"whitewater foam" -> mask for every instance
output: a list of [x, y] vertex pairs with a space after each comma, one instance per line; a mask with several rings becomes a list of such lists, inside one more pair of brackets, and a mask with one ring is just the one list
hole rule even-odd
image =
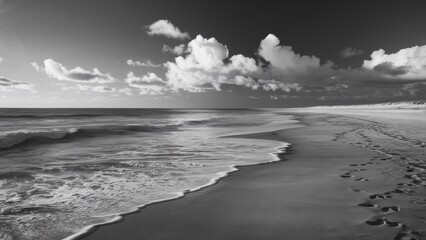
[[226, 177], [233, 172], [238, 171], [238, 167], [242, 166], [246, 166], [262, 164], [275, 162], [283, 160], [279, 157], [279, 154], [285, 153], [287, 149], [291, 146], [289, 143], [281, 142], [281, 146], [276, 148], [276, 152], [269, 153], [272, 159], [268, 161], [251, 164], [237, 165], [230, 165], [228, 170], [216, 173], [216, 177], [210, 179], [206, 184], [194, 187], [194, 188], [173, 193], [174, 196], [166, 198], [160, 199], [155, 200], [146, 204], [140, 205], [127, 211], [122, 212], [115, 214], [104, 215], [98, 217], [113, 217], [109, 220], [101, 223], [95, 224], [90, 225], [85, 227], [80, 231], [69, 236], [62, 240], [74, 240], [79, 239], [84, 236], [88, 234], [96, 228], [102, 226], [118, 222], [122, 220], [126, 215], [134, 213], [139, 211], [143, 208], [153, 204], [176, 199], [180, 198], [189, 193], [199, 191], [207, 187], [217, 184], [221, 179]]
[[[276, 130], [290, 127], [294, 122], [291, 117], [264, 111], [230, 111], [214, 110], [169, 112], [165, 110], [159, 116], [149, 112], [139, 117], [132, 113], [127, 117], [112, 115], [111, 117], [57, 118], [52, 121], [42, 121], [17, 118], [12, 126], [9, 121], [3, 121], [0, 117], [0, 130], [10, 128], [6, 131], [25, 132], [21, 129], [30, 129], [25, 137], [39, 134], [30, 131], [35, 130], [47, 132], [43, 137], [33, 138], [25, 146], [24, 151], [0, 151], [2, 166], [1, 173], [3, 183], [0, 189], [0, 196], [6, 196], [3, 202], [0, 198], [0, 207], [7, 214], [8, 224], [19, 239], [58, 239], [58, 236], [78, 236], [77, 232], [83, 233], [96, 226], [117, 220], [116, 216], [125, 215], [151, 203], [179, 197], [188, 192], [195, 191], [211, 185], [236, 170], [236, 166], [256, 164], [279, 160], [277, 156], [269, 154], [286, 145], [280, 142], [269, 140], [226, 138], [218, 138], [224, 134], [231, 135], [253, 132]], [[37, 214], [15, 214], [26, 213], [28, 209], [37, 209]]]

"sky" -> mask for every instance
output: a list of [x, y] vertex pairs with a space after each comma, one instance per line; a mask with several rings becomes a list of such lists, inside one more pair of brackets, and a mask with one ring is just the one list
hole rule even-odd
[[122, 0], [0, 0], [0, 107], [36, 107], [57, 108], [61, 107], [162, 108], [220, 108], [289, 107], [374, 103], [426, 99], [426, 1], [283, 1], [253, 1], [231, 0], [224, 1]]

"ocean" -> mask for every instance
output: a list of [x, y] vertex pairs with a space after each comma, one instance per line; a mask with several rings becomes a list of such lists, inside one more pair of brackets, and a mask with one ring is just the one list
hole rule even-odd
[[288, 144], [276, 141], [223, 136], [278, 130], [293, 127], [297, 122], [292, 116], [269, 110], [252, 109], [230, 110], [146, 109], [0, 109], [0, 229], [0, 239], [65, 239], [72, 239], [95, 225], [119, 220], [121, 214], [132, 212], [147, 204], [181, 196], [186, 192], [196, 190], [214, 183], [218, 179], [235, 170], [235, 166], [256, 164], [278, 160], [276, 153], [284, 150]]

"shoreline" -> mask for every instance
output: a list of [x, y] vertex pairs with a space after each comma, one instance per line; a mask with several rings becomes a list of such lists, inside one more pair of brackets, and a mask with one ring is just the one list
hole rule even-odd
[[[231, 239], [255, 239], [257, 233], [250, 231], [235, 233], [229, 233], [229, 225], [240, 225], [241, 221], [248, 221], [251, 228], [259, 230], [264, 227], [273, 231], [283, 231], [276, 228], [276, 219], [270, 219], [271, 225], [261, 223], [253, 225], [247, 217], [254, 208], [250, 207], [243, 207], [244, 210], [234, 210], [241, 202], [236, 205], [234, 197], [240, 198], [239, 194], [232, 194], [227, 188], [237, 190], [235, 185], [236, 181], [242, 189], [254, 184], [257, 191], [262, 191], [263, 188], [268, 189], [271, 185], [280, 184], [287, 185], [286, 181], [278, 183], [276, 177], [285, 177], [285, 173], [282, 173], [278, 170], [284, 170], [295, 173], [290, 165], [299, 164], [296, 158], [303, 144], [299, 140], [285, 137], [290, 131], [296, 131], [295, 136], [301, 137], [300, 131], [309, 131], [309, 125], [301, 128], [278, 131], [232, 136], [236, 137], [242, 137], [284, 141], [294, 143], [295, 153], [287, 156], [296, 161], [280, 161], [269, 164], [250, 165], [240, 167], [238, 171], [234, 172], [227, 177], [223, 178], [214, 185], [197, 192], [185, 195], [185, 197], [171, 201], [154, 204], [142, 209], [141, 214], [130, 215], [123, 223], [114, 224], [101, 228], [82, 239], [169, 239], [175, 238], [190, 239], [198, 239], [202, 236], [206, 237], [203, 231], [216, 231], [208, 233], [216, 235], [206, 239], [223, 239], [223, 234], [242, 234], [242, 236], [227, 236]], [[285, 199], [282, 192], [265, 190], [271, 195], [266, 198], [262, 198], [263, 193], [249, 192], [242, 191], [242, 194], [248, 194], [246, 201], [250, 201], [251, 197], [257, 197], [261, 201], [274, 202], [271, 208], [262, 204], [261, 208], [267, 208], [268, 215], [262, 209], [259, 218], [269, 218], [268, 214], [275, 214], [278, 204], [282, 207], [290, 206], [277, 201], [277, 197]], [[212, 212], [215, 206], [210, 204], [217, 204], [225, 209], [219, 214]], [[270, 184], [264, 182], [265, 174], [274, 171]], [[360, 215], [365, 214], [365, 209], [360, 208], [354, 210], [350, 207], [349, 211]], [[146, 226], [148, 233], [139, 233], [135, 225]], [[193, 209], [192, 205], [198, 205], [200, 198], [207, 203], [201, 203], [200, 211]], [[254, 179], [247, 174], [253, 174], [263, 180], [248, 183], [246, 182]], [[177, 219], [169, 220], [169, 212], [178, 212]], [[183, 224], [196, 225], [190, 230], [179, 225]], [[217, 191], [220, 198], [212, 197], [209, 193]], [[244, 218], [233, 219], [233, 214], [242, 214]], [[151, 221], [164, 223], [150, 227]], [[307, 220], [311, 222], [309, 211], [305, 211]], [[119, 232], [125, 232], [129, 234], [120, 238]], [[337, 175], [333, 177], [333, 181], [339, 181], [340, 177]], [[303, 124], [305, 119], [304, 115], [300, 115]], [[264, 232], [271, 240], [275, 238]], [[229, 214], [230, 219], [221, 219]], [[290, 185], [297, 179], [291, 178]], [[262, 189], [257, 188], [258, 183], [262, 185]], [[284, 216], [280, 214], [274, 217], [282, 218]], [[312, 239], [312, 234], [307, 238], [301, 239]], [[294, 193], [300, 192], [292, 188]], [[266, 236], [258, 236], [258, 240]], [[257, 200], [252, 200], [256, 206]], [[319, 205], [316, 210], [323, 208]], [[311, 184], [304, 184], [306, 188]], [[202, 217], [205, 213], [209, 216]], [[258, 172], [266, 172], [259, 175]], [[222, 220], [226, 225], [222, 226]], [[356, 204], [351, 202], [351, 206]]]
[[400, 178], [390, 177], [386, 171], [400, 171], [398, 162], [368, 146], [373, 143], [367, 138], [362, 144], [352, 137], [354, 142], [349, 144], [340, 138], [362, 127], [369, 130], [368, 120], [360, 123], [359, 120], [333, 114], [296, 113], [297, 117], [306, 127], [277, 131], [235, 136], [291, 142], [295, 153], [285, 156], [291, 161], [282, 161], [242, 166], [213, 185], [185, 195], [179, 198], [146, 206], [136, 214], [127, 215], [124, 222], [97, 228], [80, 239], [98, 240], [103, 239], [177, 239], [280, 239], [284, 238], [295, 239], [404, 239], [408, 237], [419, 239], [422, 235], [421, 221], [415, 218], [416, 210], [405, 206], [403, 191], [399, 189], [388, 191], [396, 186], [403, 186]]
[[[97, 224], [90, 225], [85, 227], [78, 232], [62, 239], [64, 240], [77, 240], [84, 239], [89, 236], [100, 228], [106, 226], [116, 224], [122, 222], [126, 216], [137, 214], [141, 212], [145, 208], [154, 205], [176, 200], [182, 198], [184, 198], [187, 194], [196, 192], [212, 186], [216, 184], [223, 179], [229, 177], [233, 173], [241, 170], [241, 168], [249, 166], [256, 166], [261, 165], [268, 164], [285, 160], [283, 156], [287, 154], [289, 149], [291, 149], [291, 144], [286, 142], [270, 139], [265, 140], [277, 141], [281, 143], [281, 146], [277, 147], [275, 152], [267, 153], [275, 158], [275, 159], [263, 162], [250, 164], [238, 165], [230, 165], [228, 171], [220, 172], [216, 173], [217, 177], [213, 178], [207, 183], [203, 185], [190, 189], [186, 190], [182, 192], [173, 193], [177, 196], [161, 199], [145, 204], [137, 206], [133, 209], [127, 212], [116, 214], [110, 215], [113, 217], [111, 220]], [[245, 135], [255, 135], [260, 133], [248, 133], [250, 134], [220, 136], [226, 138], [238, 138]]]

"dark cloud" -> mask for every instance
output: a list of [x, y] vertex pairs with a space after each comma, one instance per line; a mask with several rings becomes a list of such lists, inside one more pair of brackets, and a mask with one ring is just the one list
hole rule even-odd
[[34, 91], [33, 86], [33, 85], [27, 82], [21, 81], [12, 80], [2, 76], [0, 78], [0, 90], [9, 90], [20, 89], [25, 90]]
[[352, 47], [347, 47], [340, 52], [340, 56], [343, 58], [348, 58], [360, 55], [364, 53], [364, 51], [360, 49], [350, 48]]
[[90, 72], [84, 73], [86, 72], [70, 72], [68, 75], [69, 78], [78, 81], [88, 81], [94, 79], [98, 77], [98, 75]]
[[391, 62], [384, 62], [375, 66], [373, 69], [374, 70], [381, 73], [394, 76], [403, 75], [409, 72], [410, 71], [410, 67], [408, 66], [396, 66]]

